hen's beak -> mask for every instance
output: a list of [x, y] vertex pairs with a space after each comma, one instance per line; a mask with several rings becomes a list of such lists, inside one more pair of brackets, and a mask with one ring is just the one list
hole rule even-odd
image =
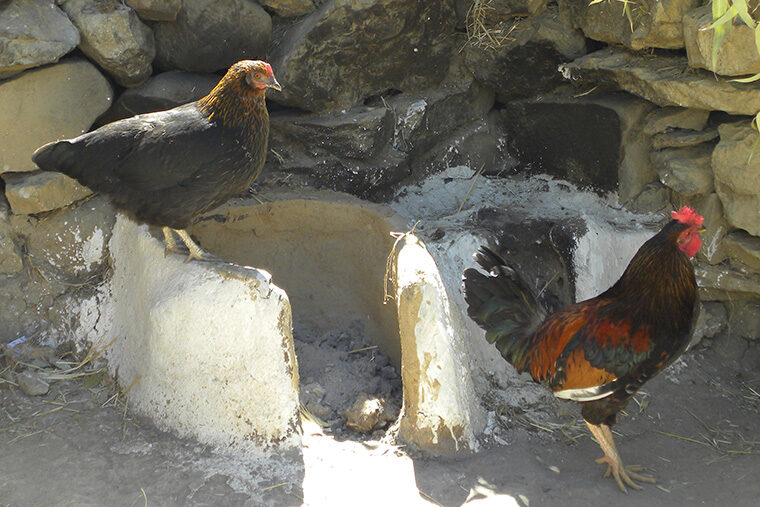
[[275, 75], [271, 75], [263, 82], [265, 83], [266, 87], [271, 88], [277, 91], [281, 91], [281, 87], [280, 85], [274, 76]]

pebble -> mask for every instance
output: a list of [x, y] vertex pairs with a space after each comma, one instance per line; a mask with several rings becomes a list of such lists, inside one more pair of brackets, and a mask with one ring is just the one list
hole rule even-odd
[[49, 384], [40, 377], [40, 375], [32, 371], [26, 370], [16, 375], [16, 380], [22, 392], [30, 396], [38, 396], [46, 394], [49, 390]]

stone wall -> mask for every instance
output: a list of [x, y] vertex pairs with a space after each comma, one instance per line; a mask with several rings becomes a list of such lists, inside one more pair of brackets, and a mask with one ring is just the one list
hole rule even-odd
[[589, 7], [587, 0], [361, 0], [22, 0], [0, 2], [0, 191], [0, 323], [0, 344], [26, 334], [59, 343], [89, 321], [73, 317], [75, 301], [92, 296], [108, 272], [107, 247], [115, 216], [108, 203], [61, 174], [38, 172], [29, 157], [35, 148], [52, 140], [71, 137], [113, 120], [189, 102], [207, 94], [231, 62], [248, 57], [269, 60], [284, 90], [269, 94], [272, 130], [268, 163], [257, 185], [276, 184], [322, 186], [378, 201], [390, 199], [398, 187], [455, 165], [467, 165], [493, 178], [520, 172], [551, 174], [602, 193], [615, 192], [621, 205], [640, 213], [660, 213], [686, 202], [706, 216], [707, 231], [697, 270], [705, 303], [699, 337], [741, 337], [724, 347], [737, 357], [760, 332], [760, 155], [751, 157], [758, 135], [749, 120], [760, 110], [760, 84], [731, 82], [730, 77], [758, 72], [752, 32], [736, 26], [712, 65], [709, 9], [696, 0], [636, 0], [627, 18], [620, 2], [606, 0]]

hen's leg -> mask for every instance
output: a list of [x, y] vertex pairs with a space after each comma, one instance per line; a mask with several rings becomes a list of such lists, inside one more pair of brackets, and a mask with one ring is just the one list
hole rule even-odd
[[193, 241], [189, 234], [185, 230], [179, 229], [172, 229], [180, 238], [187, 247], [189, 252], [186, 262], [192, 259], [195, 259], [201, 261], [217, 261], [220, 259], [203, 249]]
[[186, 246], [177, 242], [175, 235], [172, 228], [166, 227], [162, 227], [162, 231], [164, 235], [165, 241], [165, 250], [164, 254], [165, 256], [170, 252], [180, 253], [186, 255], [190, 253]]
[[630, 467], [626, 470], [616, 448], [610, 426], [603, 424], [597, 426], [586, 421], [587, 425], [604, 452], [605, 456], [597, 460], [598, 463], [608, 463], [608, 468], [604, 477], [613, 476], [621, 491], [627, 493], [624, 483], [635, 489], [642, 489], [642, 487], [635, 482], [634, 479], [642, 482], [653, 483], [655, 482], [654, 478], [637, 474], [635, 472], [640, 467]]

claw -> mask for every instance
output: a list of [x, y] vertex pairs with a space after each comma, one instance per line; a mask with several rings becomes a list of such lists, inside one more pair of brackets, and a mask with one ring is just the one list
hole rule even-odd
[[608, 466], [604, 475], [605, 478], [612, 476], [623, 493], [628, 493], [626, 485], [634, 489], [639, 490], [643, 489], [635, 480], [648, 483], [656, 483], [655, 478], [634, 473], [643, 469], [641, 466], [634, 466], [626, 467], [624, 466], [615, 446], [610, 427], [603, 424], [598, 426], [587, 423], [589, 428], [606, 455], [596, 460], [597, 463], [606, 463]]

